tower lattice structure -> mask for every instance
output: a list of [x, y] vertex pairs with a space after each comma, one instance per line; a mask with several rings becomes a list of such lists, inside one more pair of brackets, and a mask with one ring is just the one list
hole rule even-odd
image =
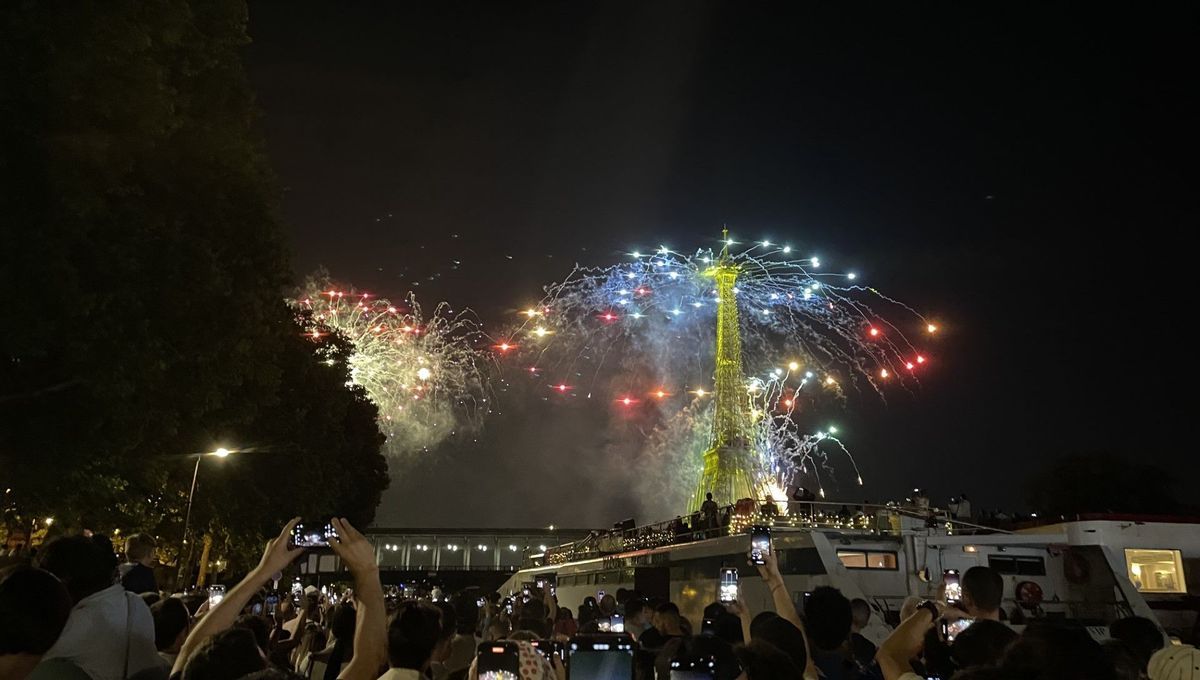
[[728, 254], [728, 234], [725, 230], [726, 245], [717, 261], [705, 273], [715, 280], [717, 299], [717, 328], [715, 362], [714, 414], [709, 448], [703, 454], [703, 468], [699, 484], [692, 499], [691, 510], [696, 511], [710, 491], [719, 504], [731, 504], [742, 498], [755, 498], [759, 473], [756, 456], [751, 444], [750, 429], [750, 404], [743, 371], [738, 308], [734, 290], [741, 269]]

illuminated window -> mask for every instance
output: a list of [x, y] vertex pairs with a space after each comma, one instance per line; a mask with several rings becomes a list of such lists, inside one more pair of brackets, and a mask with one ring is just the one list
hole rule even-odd
[[844, 551], [838, 550], [837, 555], [845, 567], [849, 569], [875, 569], [894, 570], [898, 569], [896, 552], [856, 551]]
[[1144, 549], [1126, 549], [1125, 553], [1129, 579], [1140, 592], [1155, 593], [1186, 593], [1186, 588], [1180, 550]]

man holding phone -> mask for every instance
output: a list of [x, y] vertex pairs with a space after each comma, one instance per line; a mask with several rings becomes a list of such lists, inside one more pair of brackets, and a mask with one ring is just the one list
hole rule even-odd
[[971, 618], [1000, 621], [1000, 608], [1004, 591], [1003, 577], [995, 570], [985, 566], [976, 566], [967, 570], [961, 577], [962, 607]]

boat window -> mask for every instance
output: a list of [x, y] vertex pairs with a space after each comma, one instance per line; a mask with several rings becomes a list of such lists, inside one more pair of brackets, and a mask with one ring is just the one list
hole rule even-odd
[[1140, 592], [1157, 593], [1186, 593], [1186, 588], [1180, 550], [1163, 549], [1125, 549], [1125, 553], [1129, 579]]
[[988, 555], [988, 566], [1001, 574], [1014, 575], [1046, 575], [1044, 558], [1037, 556]]
[[873, 569], [898, 570], [896, 552], [874, 551], [859, 551], [837, 550], [837, 556], [845, 567], [849, 569]]

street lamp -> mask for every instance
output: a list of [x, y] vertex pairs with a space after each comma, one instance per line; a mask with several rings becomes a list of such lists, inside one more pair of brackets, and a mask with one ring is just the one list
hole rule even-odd
[[180, 561], [178, 576], [179, 581], [182, 587], [189, 570], [192, 557], [192, 544], [188, 542], [188, 536], [190, 524], [190, 518], [200, 463], [205, 456], [213, 456], [224, 459], [232, 452], [228, 449], [221, 447], [213, 451], [195, 454], [196, 460], [189, 494], [182, 539], [183, 543], [179, 555], [183, 555], [184, 546], [187, 548], [187, 554], [186, 561]]

